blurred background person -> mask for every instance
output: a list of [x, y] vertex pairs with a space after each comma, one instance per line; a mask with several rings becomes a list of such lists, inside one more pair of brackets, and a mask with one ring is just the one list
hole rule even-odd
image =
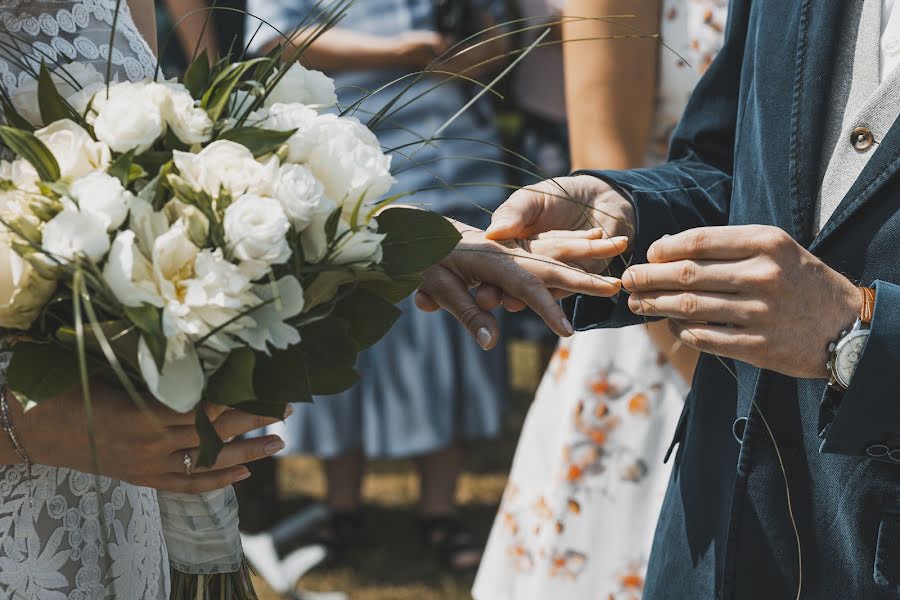
[[[328, 488], [326, 501], [334, 513], [320, 540], [328, 546], [332, 559], [339, 560], [356, 539], [361, 525], [361, 485], [367, 458], [416, 458], [420, 481], [419, 524], [423, 539], [435, 550], [444, 568], [457, 572], [477, 566], [482, 550], [457, 516], [455, 493], [462, 460], [461, 441], [491, 438], [501, 432], [503, 411], [507, 400], [506, 356], [502, 347], [486, 354], [448, 314], [422, 314], [409, 299], [401, 306], [404, 315], [385, 339], [362, 355], [358, 368], [363, 375], [362, 383], [346, 393], [299, 407], [285, 426], [286, 453], [314, 454], [322, 459]], [[335, 78], [341, 108], [356, 106], [352, 112], [365, 123], [407, 87], [375, 129], [384, 148], [399, 148], [393, 155], [393, 169], [399, 182], [391, 193], [426, 190], [402, 201], [426, 207], [471, 225], [487, 226], [491, 213], [507, 196], [505, 168], [493, 162], [504, 158], [493, 146], [467, 141], [446, 139], [425, 145], [421, 142], [436, 133], [479, 89], [458, 79], [447, 82], [445, 75], [406, 79], [379, 93], [367, 95], [398, 78], [425, 69], [452, 44], [499, 21], [502, 3], [483, 0], [364, 0], [353, 5], [338, 26], [319, 37], [303, 55], [302, 62]], [[247, 10], [287, 34], [308, 16], [321, 10], [314, 0], [249, 0]], [[487, 43], [440, 65], [440, 70], [486, 79], [504, 65], [505, 40]], [[440, 138], [471, 138], [499, 143], [491, 102], [483, 101], [457, 118]], [[248, 18], [247, 35], [254, 35], [250, 50], [261, 54], [283, 39], [267, 26], [257, 33], [255, 20]], [[483, 66], [478, 64], [493, 57], [502, 57]], [[435, 92], [421, 95], [442, 82]]]
[[[545, 600], [549, 598], [639, 600], [652, 538], [671, 470], [662, 461], [683, 407], [698, 354], [677, 344], [664, 322], [645, 326], [580, 333], [560, 345], [538, 391], [521, 436], [508, 485], [472, 592], [476, 600]], [[525, 16], [565, 16], [562, 51], [543, 49], [530, 59], [538, 68], [522, 69], [517, 76], [520, 103], [527, 105], [540, 98], [554, 106], [535, 106], [525, 138], [532, 137], [530, 159], [546, 164], [557, 158], [564, 108], [561, 90], [566, 89], [572, 168], [627, 169], [664, 161], [669, 138], [695, 84], [721, 46], [728, 0], [519, 0]], [[662, 44], [648, 35], [660, 31]], [[633, 14], [634, 18], [605, 18]]]
[[167, 47], [161, 48], [162, 54], [160, 58], [165, 74], [170, 75], [182, 72], [192, 61], [193, 57], [205, 51], [212, 62], [231, 50], [235, 56], [240, 56], [244, 49], [244, 33], [246, 18], [246, 0], [166, 0], [156, 3], [157, 19], [160, 31], [159, 40], [169, 41]]

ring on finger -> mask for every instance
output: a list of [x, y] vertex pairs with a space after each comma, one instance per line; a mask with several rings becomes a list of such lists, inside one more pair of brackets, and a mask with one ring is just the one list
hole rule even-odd
[[191, 476], [193, 472], [193, 461], [189, 453], [185, 452], [183, 456], [183, 462], [185, 469], [185, 473], [187, 476]]

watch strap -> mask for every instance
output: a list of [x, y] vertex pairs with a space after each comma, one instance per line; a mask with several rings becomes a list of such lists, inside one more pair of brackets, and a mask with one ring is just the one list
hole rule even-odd
[[875, 306], [876, 294], [875, 289], [866, 287], [860, 287], [861, 292], [863, 297], [863, 301], [859, 318], [862, 323], [868, 326], [872, 323]]

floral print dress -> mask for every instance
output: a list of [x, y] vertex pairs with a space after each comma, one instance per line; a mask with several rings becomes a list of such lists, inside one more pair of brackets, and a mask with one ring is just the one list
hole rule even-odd
[[[681, 413], [688, 386], [655, 345], [643, 325], [624, 329], [585, 331], [561, 343], [542, 382], [522, 432], [509, 481], [472, 593], [477, 600], [640, 600], [654, 531], [671, 470], [662, 460]], [[648, 158], [649, 163], [664, 160], [666, 144], [695, 84], [722, 44], [728, 0], [666, 0], [663, 4], [661, 33], [665, 44], [674, 50], [661, 49], [657, 106]]]

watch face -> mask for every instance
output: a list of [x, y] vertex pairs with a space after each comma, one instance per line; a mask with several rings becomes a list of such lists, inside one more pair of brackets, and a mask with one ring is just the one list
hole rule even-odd
[[849, 387], [853, 375], [861, 359], [868, 337], [868, 332], [859, 332], [849, 336], [842, 342], [837, 350], [836, 354], [834, 367], [835, 375], [840, 384], [845, 387]]

